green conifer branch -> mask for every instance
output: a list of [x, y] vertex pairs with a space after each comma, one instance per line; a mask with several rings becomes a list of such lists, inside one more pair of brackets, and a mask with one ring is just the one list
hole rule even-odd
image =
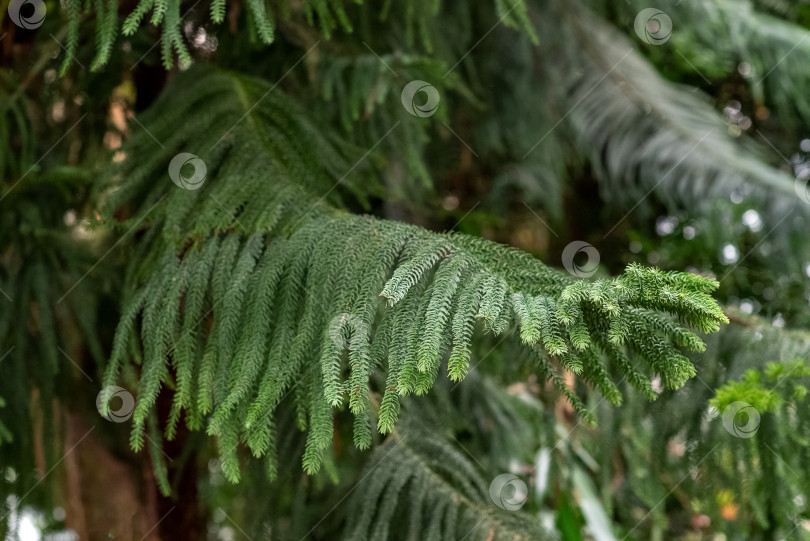
[[[264, 83], [216, 70], [195, 68], [189, 71], [199, 84], [193, 91], [179, 76], [175, 88], [148, 115], [149, 132], [167, 143], [148, 160], [128, 160], [103, 184], [108, 213], [137, 209], [123, 227], [142, 225], [161, 232], [152, 242], [152, 255], [134, 264], [132, 291], [104, 382], [113, 385], [123, 365], [132, 362], [125, 347], [139, 331], [144, 348], [131, 444], [140, 449], [147, 420], [163, 384], [175, 381], [173, 420], [185, 410], [189, 426], [198, 427], [207, 419], [206, 433], [217, 436], [226, 477], [238, 480], [237, 446], [242, 442], [258, 457], [268, 452], [277, 407], [289, 395], [299, 414], [299, 426], [309, 432], [303, 463], [307, 472], [318, 471], [333, 434], [332, 409], [346, 407], [355, 415], [355, 443], [362, 448], [371, 445], [370, 423], [388, 433], [396, 423], [400, 397], [429, 392], [447, 359], [448, 376], [461, 380], [468, 370], [476, 329], [508, 336], [514, 328], [534, 356], [538, 370], [590, 421], [586, 407], [562, 377], [558, 364], [597, 384], [614, 403], [620, 399], [610, 377], [633, 374], [630, 383], [643, 390], [649, 388], [649, 374], [659, 374], [669, 387], [677, 387], [694, 374], [694, 366], [672, 345], [700, 348], [700, 338], [673, 321], [657, 322], [665, 313], [702, 332], [713, 332], [727, 319], [708, 294], [717, 286], [713, 279], [631, 265], [621, 277], [591, 282], [576, 280], [515, 249], [458, 233], [434, 233], [415, 226], [347, 213], [325, 203], [319, 193], [335, 194], [334, 204], [364, 197], [359, 185], [344, 187], [334, 172], [309, 157], [321, 153], [344, 160], [355, 151], [331, 139], [296, 104], [279, 92], [268, 94]], [[199, 154], [209, 173], [203, 188], [191, 191], [175, 186], [164, 170], [172, 154], [181, 150]], [[124, 151], [139, 157], [152, 137], [136, 135]], [[373, 371], [388, 369], [386, 389], [374, 389], [369, 380]], [[371, 392], [383, 395], [378, 413], [370, 409]], [[209, 113], [179, 122], [203, 107]], [[614, 362], [603, 366], [604, 354]]]

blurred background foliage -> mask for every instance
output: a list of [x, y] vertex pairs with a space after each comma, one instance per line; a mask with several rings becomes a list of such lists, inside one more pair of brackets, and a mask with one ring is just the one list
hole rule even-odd
[[[39, 29], [21, 30], [3, 12], [0, 45], [0, 536], [42, 535], [54, 539], [83, 537], [248, 539], [419, 538], [423, 535], [486, 539], [519, 531], [572, 539], [810, 539], [810, 411], [806, 398], [810, 369], [810, 208], [794, 187], [810, 177], [810, 5], [779, 0], [679, 2], [533, 0], [524, 2], [230, 1], [83, 1], [46, 2], [47, 16]], [[632, 262], [713, 276], [731, 324], [707, 339], [707, 352], [689, 355], [698, 372], [681, 390], [657, 389], [653, 404], [622, 382], [623, 405], [615, 407], [570, 373], [566, 377], [597, 420], [596, 428], [584, 426], [565, 401], [532, 375], [525, 353], [490, 336], [478, 339], [472, 357], [479, 365], [460, 386], [439, 377], [432, 393], [404, 400], [397, 435], [369, 452], [351, 446], [351, 415], [341, 411], [336, 419], [335, 461], [309, 477], [299, 467], [305, 443], [291, 407], [278, 422], [279, 479], [269, 486], [260, 463], [241, 456], [244, 474], [238, 486], [226, 482], [214, 444], [199, 432], [181, 432], [175, 440], [150, 444], [152, 457], [129, 450], [127, 424], [101, 423], [94, 405], [125, 296], [126, 272], [146, 231], [99, 227], [101, 206], [96, 180], [127, 157], [122, 146], [135, 134], [151, 133], [139, 120], [178, 73], [205, 62], [267, 81], [306, 110], [360, 158], [369, 150], [362, 169], [384, 186], [346, 203], [350, 209], [441, 231], [451, 229], [510, 244], [560, 268], [563, 249], [575, 239], [591, 243], [600, 252], [599, 276], [615, 275]], [[529, 496], [521, 511], [503, 511], [486, 494], [492, 477], [510, 471], [528, 483]], [[401, 88], [415, 78], [434, 85], [442, 103], [431, 118], [414, 118], [400, 104]], [[661, 9], [672, 20], [671, 38], [656, 47], [634, 32], [635, 16], [649, 6]], [[753, 405], [762, 417], [753, 437], [735, 437], [722, 423], [722, 411], [738, 400]], [[152, 462], [162, 463], [173, 494], [160, 496]], [[438, 523], [449, 508], [466, 528], [451, 534]], [[165, 419], [172, 404], [157, 400], [156, 418]], [[160, 430], [150, 427], [150, 440], [160, 441]]]

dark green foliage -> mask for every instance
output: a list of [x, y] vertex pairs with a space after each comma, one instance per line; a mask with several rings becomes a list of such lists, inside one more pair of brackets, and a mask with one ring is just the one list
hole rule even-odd
[[[318, 27], [328, 40], [337, 29], [351, 34], [353, 27], [345, 6], [351, 3], [344, 0], [320, 0], [299, 4], [286, 0], [267, 2], [260, 0], [248, 0], [246, 6], [251, 36], [264, 45], [272, 44], [275, 39], [276, 12], [287, 22], [300, 18], [310, 25]], [[161, 58], [165, 69], [171, 69], [175, 64], [175, 53], [180, 64], [189, 65], [191, 57], [181, 33], [182, 20], [196, 8], [197, 4], [181, 6], [181, 0], [143, 0], [124, 18], [120, 31], [123, 36], [131, 36], [140, 29], [147, 18], [150, 24], [161, 29]], [[68, 23], [66, 56], [62, 65], [63, 74], [74, 63], [79, 39], [79, 25], [84, 14], [95, 14], [96, 52], [91, 68], [97, 71], [107, 64], [118, 34], [118, 3], [114, 0], [93, 0], [92, 4], [78, 0], [68, 0], [61, 5]], [[429, 48], [434, 22], [431, 18], [439, 11], [440, 2], [433, 0], [422, 0], [411, 4], [404, 10], [409, 30], [418, 25], [419, 40]], [[501, 0], [497, 0], [493, 8], [507, 26], [525, 30], [536, 40], [529, 21], [526, 5], [520, 0], [508, 5]], [[208, 9], [211, 21], [216, 24], [223, 24], [228, 6], [225, 0], [212, 0]], [[390, 2], [381, 9], [375, 7], [377, 21], [383, 21], [390, 16], [392, 6]], [[415, 40], [411, 29], [410, 40]]]
[[[762, 201], [776, 201], [781, 209], [790, 206], [801, 210], [801, 203], [795, 196], [793, 178], [763, 163], [764, 149], [745, 137], [741, 143], [729, 135], [726, 122], [698, 92], [687, 92], [664, 78], [636, 51], [637, 36], [626, 37], [575, 2], [559, 7], [559, 16], [570, 22], [565, 38], [559, 40], [559, 51], [570, 65], [579, 69], [569, 70], [568, 88], [573, 89], [566, 99], [571, 105], [572, 127], [602, 184], [602, 196], [614, 206], [637, 203], [644, 209], [649, 203], [645, 197], [652, 191], [672, 209], [682, 206], [692, 209], [714, 200], [727, 198], [734, 190], [746, 185], [751, 195]], [[627, 8], [627, 15], [635, 16], [642, 7]], [[563, 46], [573, 40], [582, 46], [576, 48]], [[684, 177], [690, 177], [689, 183], [679, 182]], [[551, 25], [557, 18], [551, 17], [546, 22]]]
[[455, 446], [423, 429], [412, 427], [389, 439], [375, 451], [357, 486], [344, 537], [351, 540], [398, 539], [475, 539], [488, 540], [524, 538], [542, 540], [556, 539], [542, 528], [538, 519], [527, 514], [507, 511], [493, 505], [489, 493], [489, 479], [483, 479], [474, 464]]
[[[253, 538], [482, 538], [545, 538], [539, 518], [572, 539], [594, 530], [594, 509], [615, 536], [642, 539], [695, 535], [706, 515], [712, 533], [746, 539], [791, 538], [807, 517], [807, 337], [735, 313], [740, 302], [783, 326], [806, 324], [807, 212], [792, 183], [810, 154], [798, 151], [808, 117], [806, 8], [775, 0], [667, 3], [676, 30], [667, 44], [653, 48], [633, 35], [634, 16], [647, 4], [552, 0], [483, 2], [210, 1], [142, 0], [123, 8], [116, 0], [63, 1], [38, 33], [10, 33], [2, 48], [13, 69], [0, 69], [0, 289], [0, 357], [0, 444], [0, 537], [17, 498], [32, 491], [25, 505], [50, 510], [43, 495], [59, 482], [40, 475], [59, 462], [61, 409], [105, 426], [91, 406], [99, 385], [121, 384], [138, 397], [130, 431], [133, 454], [122, 445], [114, 451], [134, 463], [148, 456], [159, 491], [182, 502], [177, 486], [182, 476], [199, 469], [207, 511], [226, 508]], [[598, 245], [603, 265], [593, 280], [576, 280], [526, 253], [480, 237], [525, 247], [553, 266], [563, 245], [578, 237]], [[503, 472], [517, 472], [532, 488], [524, 511], [501, 511], [486, 489]], [[413, 80], [427, 81], [441, 95], [441, 105], [430, 118], [411, 115], [400, 103], [402, 88]], [[194, 153], [207, 168], [201, 188], [187, 191], [174, 184], [166, 169], [180, 152]], [[753, 437], [738, 437], [724, 425], [723, 414], [745, 401], [762, 416]], [[733, 325], [704, 343], [696, 333], [713, 333], [727, 319], [710, 294], [731, 306]], [[653, 231], [656, 214], [679, 223], [672, 233]], [[729, 243], [740, 252], [731, 264], [716, 257]], [[648, 268], [640, 262], [693, 271], [702, 275]], [[755, 209], [758, 230], [743, 218]], [[749, 114], [749, 129], [734, 119]]]
[[[74, 240], [79, 228], [69, 226], [64, 222], [87, 195], [88, 177], [80, 168], [63, 167], [27, 174], [23, 181], [0, 194], [0, 301], [0, 365], [3, 375], [0, 379], [0, 464], [17, 472], [31, 471], [34, 467], [34, 456], [30, 451], [40, 436], [46, 466], [51, 467], [57, 464], [60, 435], [55, 428], [54, 404], [70, 402], [71, 397], [65, 390], [81, 386], [83, 375], [70, 364], [77, 340], [85, 344], [87, 353], [95, 363], [102, 364], [105, 356], [95, 329], [98, 323], [96, 309], [106, 281], [100, 279], [95, 290], [83, 279], [93, 262], [90, 242]], [[35, 486], [36, 480], [22, 475], [12, 490], [23, 493]], [[5, 497], [10, 489], [4, 486], [0, 488], [0, 496]]]

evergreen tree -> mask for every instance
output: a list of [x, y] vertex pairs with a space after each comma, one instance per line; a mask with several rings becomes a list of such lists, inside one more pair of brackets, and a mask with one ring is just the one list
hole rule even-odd
[[810, 539], [810, 411], [806, 399], [810, 371], [809, 210], [810, 100], [804, 67], [810, 55], [810, 8], [776, 0], [669, 2], [660, 9], [639, 1], [523, 0], [484, 2], [200, 1], [9, 0], [0, 29], [0, 176], [0, 534], [14, 540], [31, 528], [79, 539], [746, 539]]

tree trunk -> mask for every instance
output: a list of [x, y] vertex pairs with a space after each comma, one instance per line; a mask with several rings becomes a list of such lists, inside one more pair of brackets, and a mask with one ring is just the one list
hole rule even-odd
[[[80, 540], [98, 541], [114, 539], [140, 541], [154, 541], [182, 539], [204, 539], [205, 526], [200, 514], [195, 471], [189, 467], [182, 473], [177, 484], [178, 500], [161, 497], [147, 451], [122, 457], [113, 453], [103, 441], [101, 426], [89, 424], [85, 416], [72, 412], [65, 415], [64, 501], [67, 527], [76, 531]], [[171, 457], [167, 458], [170, 479], [175, 479]], [[177, 441], [165, 446], [168, 453], [183, 442]]]

